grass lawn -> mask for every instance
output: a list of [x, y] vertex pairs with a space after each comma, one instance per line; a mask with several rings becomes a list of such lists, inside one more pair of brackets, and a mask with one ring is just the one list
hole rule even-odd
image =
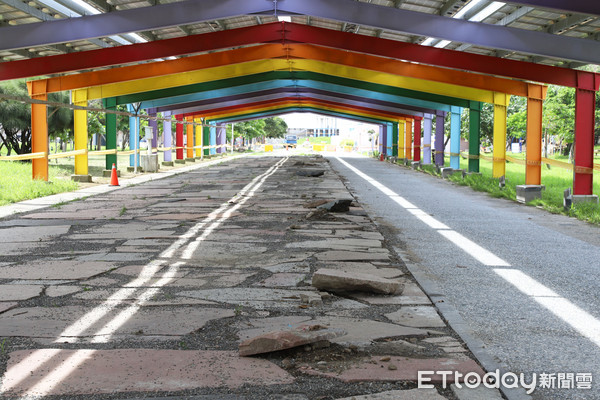
[[331, 144], [331, 137], [326, 137], [320, 136], [322, 137], [310, 137], [302, 139], [298, 141], [298, 145], [301, 145], [307, 142], [311, 143], [312, 144]]
[[78, 183], [71, 181], [70, 174], [61, 168], [53, 166], [49, 168], [49, 182], [32, 180], [31, 163], [14, 161], [2, 161], [0, 164], [0, 206], [19, 201], [41, 197], [58, 193], [76, 190], [79, 186]]

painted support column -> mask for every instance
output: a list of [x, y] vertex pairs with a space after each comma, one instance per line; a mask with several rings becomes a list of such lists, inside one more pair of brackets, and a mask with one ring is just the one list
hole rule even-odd
[[[107, 150], [117, 150], [117, 114], [107, 113], [105, 116], [105, 124], [106, 146]], [[105, 170], [111, 170], [113, 165], [118, 166], [116, 154], [107, 154], [105, 157]], [[103, 105], [107, 110], [116, 111], [116, 98], [114, 97], [103, 99]]]
[[379, 154], [384, 154], [383, 152], [385, 137], [385, 126], [380, 124], [379, 129], [378, 146]]
[[469, 116], [469, 149], [468, 172], [480, 172], [480, 162], [479, 158], [480, 152], [480, 132], [481, 110], [481, 102], [470, 101]]
[[437, 110], [436, 115], [435, 140], [435, 152], [434, 159], [435, 165], [440, 166], [444, 166], [444, 126], [445, 112]]
[[405, 158], [408, 160], [412, 160], [412, 151], [413, 129], [413, 120], [411, 119], [406, 119], [405, 143]]
[[413, 160], [419, 162], [417, 161], [421, 161], [421, 130], [422, 118], [417, 116], [414, 120], [414, 147]]
[[[165, 162], [172, 162], [172, 150], [168, 148], [172, 147], [172, 125], [171, 121], [163, 121], [163, 137], [164, 147], [170, 150], [165, 150], [163, 156]], [[171, 112], [163, 112], [163, 118], [171, 118]]]
[[184, 148], [183, 150], [184, 142], [183, 134], [184, 130], [184, 126], [183, 122], [184, 118], [181, 114], [175, 116], [177, 122], [176, 125], [176, 134], [175, 138], [176, 154], [176, 160], [184, 160]]
[[432, 122], [433, 114], [425, 114], [423, 122], [423, 164], [432, 164], [431, 153], [431, 140], [432, 126]]
[[210, 155], [215, 155], [216, 153], [216, 148], [212, 146], [216, 146], [217, 127], [213, 123], [210, 127], [210, 137], [209, 146], [211, 146], [210, 151]]
[[194, 121], [197, 125], [194, 127], [195, 137], [195, 157], [198, 158], [202, 158], [202, 151], [201, 147], [203, 142], [202, 137], [202, 118], [199, 116], [194, 116]]
[[186, 124], [186, 158], [194, 158], [194, 127], [192, 123], [193, 123], [193, 116], [188, 116], [190, 117], [186, 117], [186, 122], [189, 124]]
[[[47, 106], [44, 104], [31, 104], [31, 140], [33, 153], [42, 152], [46, 153], [45, 157], [32, 160], [32, 179], [48, 181], [48, 155], [49, 151], [48, 134], [48, 129]], [[47, 80], [27, 81], [28, 91], [31, 99], [47, 101]]]
[[[218, 125], [216, 142], [217, 146], [221, 146], [222, 145], [226, 143], [226, 125], [225, 123], [221, 123]], [[225, 153], [225, 152], [224, 148], [220, 147], [218, 147], [216, 150], [218, 154]]]
[[505, 176], [506, 146], [507, 120], [507, 108], [510, 97], [511, 96], [503, 93], [494, 92], [494, 115], [493, 138], [493, 163], [492, 176], [495, 178]]
[[[74, 150], [85, 150], [85, 154], [76, 155], [75, 159], [74, 176], [88, 176], [88, 156], [87, 152], [88, 134], [88, 127], [87, 110], [74, 110]], [[81, 106], [88, 106], [87, 90], [85, 89], [72, 91], [72, 101], [74, 105]]]
[[450, 141], [450, 167], [454, 169], [460, 169], [460, 136], [461, 118], [462, 108], [454, 106], [451, 106]]
[[[139, 149], [139, 118], [135, 117], [129, 117], [129, 130], [130, 135], [129, 146], [130, 150]], [[130, 166], [135, 168], [137, 159], [137, 166], [141, 165], [140, 164], [140, 159], [139, 155], [131, 154], [130, 157]], [[128, 104], [127, 106], [129, 113], [136, 113], [136, 111], [132, 105]]]
[[[149, 146], [153, 146], [151, 148], [153, 153], [154, 153], [154, 149], [158, 147], [158, 122], [157, 120], [149, 119], [148, 124], [148, 126], [152, 128], [153, 136], [151, 142], [152, 143], [148, 143]], [[156, 114], [152, 114], [149, 116], [156, 117]]]
[[383, 154], [384, 156], [388, 153], [386, 153], [388, 137], [388, 128], [387, 124], [383, 124], [382, 127], [382, 131], [381, 150], [381, 154]]
[[[208, 125], [212, 122], [210, 121], [205, 119], [204, 122], [205, 126], [203, 128], [203, 139], [202, 144], [203, 142], [203, 147], [206, 147], [210, 145], [210, 128]], [[203, 156], [209, 156], [210, 152], [208, 148], [204, 148], [203, 151]]]
[[401, 128], [401, 124], [397, 123], [393, 123], [392, 144], [392, 156], [395, 157], [399, 157], [399, 145], [398, 147], [399, 139], [399, 129]]
[[393, 128], [393, 124], [391, 123], [387, 123], [387, 141], [386, 152], [386, 156], [390, 157], [392, 156], [393, 142], [392, 144]]
[[543, 101], [548, 87], [528, 84], [527, 114], [527, 126], [526, 141], [527, 145], [526, 156], [526, 185], [541, 185], [542, 146], [542, 117]]
[[594, 139], [595, 105], [595, 91], [588, 88], [598, 88], [598, 76], [593, 77], [582, 71], [577, 73], [578, 80], [575, 98], [576, 99], [575, 110], [575, 139], [574, 144], [575, 148], [574, 152], [575, 160], [573, 190], [574, 195], [593, 195], [593, 161]]
[[398, 158], [401, 159], [405, 159], [406, 157], [405, 139], [406, 131], [406, 120], [403, 119], [399, 121], [398, 147], [399, 148], [398, 153]]

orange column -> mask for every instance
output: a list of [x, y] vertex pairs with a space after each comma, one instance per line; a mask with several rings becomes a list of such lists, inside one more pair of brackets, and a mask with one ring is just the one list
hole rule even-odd
[[186, 121], [189, 123], [186, 125], [186, 138], [187, 142], [186, 149], [186, 157], [192, 159], [194, 158], [194, 127], [192, 124], [194, 121], [193, 115], [189, 117], [186, 117]]
[[547, 87], [538, 85], [528, 84], [527, 114], [526, 159], [526, 185], [541, 185], [542, 148], [542, 113], [543, 99], [545, 98]]
[[408, 161], [412, 159], [412, 152], [413, 130], [413, 120], [411, 119], [406, 119], [406, 123], [405, 144], [405, 157]]
[[[32, 178], [35, 179], [48, 181], [48, 151], [49, 153], [48, 132], [47, 105], [43, 104], [32, 104], [31, 117], [32, 123], [31, 128], [32, 153], [43, 152], [47, 155], [44, 158], [32, 159]], [[47, 101], [47, 80], [27, 81], [28, 90], [32, 99]]]

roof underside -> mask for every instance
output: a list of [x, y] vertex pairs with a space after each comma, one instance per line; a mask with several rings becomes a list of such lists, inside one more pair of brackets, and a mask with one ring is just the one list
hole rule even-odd
[[[525, 0], [520, 3], [508, 3], [485, 0], [357, 0], [365, 7], [379, 8], [384, 7], [443, 17], [448, 20], [476, 22], [482, 24], [528, 31], [536, 31], [559, 37], [572, 38], [574, 44], [583, 43], [600, 48], [600, 15], [595, 13], [594, 5], [583, 9], [587, 14], [540, 7]], [[89, 38], [57, 43], [42, 43], [26, 48], [5, 48], [0, 51], [0, 61], [10, 61], [118, 46], [144, 41], [152, 41], [250, 26], [277, 21], [276, 10], [284, 14], [286, 9], [286, 0], [272, 1], [263, 0], [264, 10], [274, 9], [272, 15], [264, 14], [235, 16], [181, 25], [165, 27], [102, 37], [94, 37], [91, 33]], [[475, 42], [470, 43], [445, 40], [445, 32], [433, 37], [407, 32], [402, 25], [393, 30], [388, 26], [367, 25], [311, 15], [291, 15], [291, 22], [357, 34], [439, 47], [448, 49], [549, 65], [576, 68], [591, 62], [585, 56], [566, 58], [551, 54], [547, 51], [537, 51], [535, 42], [530, 44], [531, 52], [519, 51], [483, 46]], [[68, 0], [0, 0], [0, 37], [13, 34], [11, 28], [31, 23], [32, 27], [52, 23], [52, 21], [94, 14], [114, 14], [126, 10], [146, 8], [180, 2], [176, 0]], [[340, 9], [351, 0], [329, 0], [330, 4], [339, 1]], [[572, 0], [573, 10], [582, 10], [576, 6], [582, 1]], [[552, 4], [569, 5], [567, 1], [553, 0]], [[237, 0], [239, 4], [250, 0]], [[233, 9], [229, 15], [236, 15]]]

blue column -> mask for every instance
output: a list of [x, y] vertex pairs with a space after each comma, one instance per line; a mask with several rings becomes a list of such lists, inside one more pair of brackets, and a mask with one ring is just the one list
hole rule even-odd
[[434, 159], [437, 166], [444, 166], [444, 126], [445, 112], [437, 110], [436, 114], [436, 118], [435, 141], [435, 155]]
[[462, 109], [461, 107], [451, 106], [451, 121], [450, 144], [450, 167], [454, 169], [460, 169], [460, 139], [461, 117]]
[[[129, 123], [130, 137], [129, 144], [130, 150], [139, 149], [139, 117], [129, 117]], [[130, 154], [130, 166], [135, 167], [136, 154]], [[136, 111], [132, 105], [128, 104], [127, 107], [129, 113], [135, 113]], [[137, 166], [141, 165], [140, 164], [140, 158], [138, 154], [137, 159]]]
[[432, 120], [433, 114], [424, 114], [423, 125], [423, 164], [431, 164], [432, 161], [431, 156], [431, 142], [432, 124]]
[[[213, 124], [210, 128], [210, 141], [209, 146], [213, 146], [216, 145], [216, 126], [214, 125]], [[210, 155], [212, 155], [216, 154], [216, 150], [215, 148], [211, 148], [210, 151]]]
[[[172, 125], [170, 121], [163, 121], [163, 134], [164, 148], [168, 148], [172, 146]], [[172, 150], [166, 150], [164, 153], [164, 161], [168, 162], [172, 161]], [[163, 112], [163, 116], [166, 118], [171, 118], [171, 112]]]
[[386, 156], [387, 156], [391, 157], [393, 153], [392, 151], [393, 137], [393, 124], [388, 122], [387, 127], [387, 135], [386, 152]]

